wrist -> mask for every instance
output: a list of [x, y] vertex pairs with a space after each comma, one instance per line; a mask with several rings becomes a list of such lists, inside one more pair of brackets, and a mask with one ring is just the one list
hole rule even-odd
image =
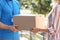
[[11, 30], [11, 26], [8, 26], [8, 30]]

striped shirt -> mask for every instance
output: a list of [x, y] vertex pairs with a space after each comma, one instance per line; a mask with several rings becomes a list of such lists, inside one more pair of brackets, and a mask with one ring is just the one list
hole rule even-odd
[[60, 30], [59, 32], [60, 28], [60, 5], [58, 4], [53, 8], [52, 9], [48, 18], [49, 22], [49, 28], [48, 28], [50, 32], [48, 33], [49, 35], [48, 36], [48, 40], [60, 40]]

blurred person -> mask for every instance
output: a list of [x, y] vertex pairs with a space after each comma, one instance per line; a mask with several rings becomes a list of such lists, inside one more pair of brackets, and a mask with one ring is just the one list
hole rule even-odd
[[60, 40], [59, 36], [60, 38], [60, 30], [59, 32], [60, 28], [59, 25], [60, 27], [60, 0], [54, 0], [55, 4], [54, 4], [50, 13], [49, 14], [51, 15], [48, 16], [49, 24], [48, 26], [50, 27], [48, 28], [49, 30], [48, 40]]
[[[60, 0], [56, 0], [55, 2], [56, 2], [53, 6], [55, 7], [52, 7], [52, 9], [50, 13], [49, 12], [48, 21], [48, 29], [43, 29], [33, 28], [32, 32], [33, 31], [35, 33], [39, 31], [41, 31], [48, 32], [49, 36], [48, 34], [48, 40], [60, 40]], [[57, 3], [57, 4], [56, 5], [56, 3]]]
[[19, 35], [18, 31], [16, 27], [18, 27], [18, 25], [14, 25], [12, 20], [14, 15], [16, 15], [20, 13], [20, 5], [18, 1], [16, 0], [0, 0], [0, 40], [19, 40]]

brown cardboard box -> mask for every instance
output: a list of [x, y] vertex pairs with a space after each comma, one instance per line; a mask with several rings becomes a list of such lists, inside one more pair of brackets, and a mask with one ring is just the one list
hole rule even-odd
[[19, 28], [18, 26], [18, 30], [29, 30], [36, 27], [37, 28], [43, 29], [47, 29], [47, 27], [45, 23], [45, 17], [43, 16], [15, 16], [13, 20], [14, 20], [14, 24], [16, 24], [20, 26]]

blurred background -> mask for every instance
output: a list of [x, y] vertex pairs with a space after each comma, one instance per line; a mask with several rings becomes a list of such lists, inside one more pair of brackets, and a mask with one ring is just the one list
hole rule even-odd
[[[45, 16], [47, 16], [47, 13], [48, 15], [51, 9], [51, 5], [50, 7], [51, 0], [17, 0], [20, 2], [21, 10], [20, 9], [21, 14], [41, 14]], [[20, 39], [21, 40], [48, 40], [46, 36], [48, 35], [44, 34], [46, 33], [40, 32], [36, 34], [33, 33], [29, 31], [24, 31], [26, 30], [20, 32], [21, 35], [19, 36], [21, 36]]]
[[50, 5], [51, 1], [52, 0], [17, 0], [19, 1], [21, 6], [21, 10], [29, 10], [31, 12], [29, 13], [36, 14], [44, 14], [44, 15], [48, 14], [51, 9]]

